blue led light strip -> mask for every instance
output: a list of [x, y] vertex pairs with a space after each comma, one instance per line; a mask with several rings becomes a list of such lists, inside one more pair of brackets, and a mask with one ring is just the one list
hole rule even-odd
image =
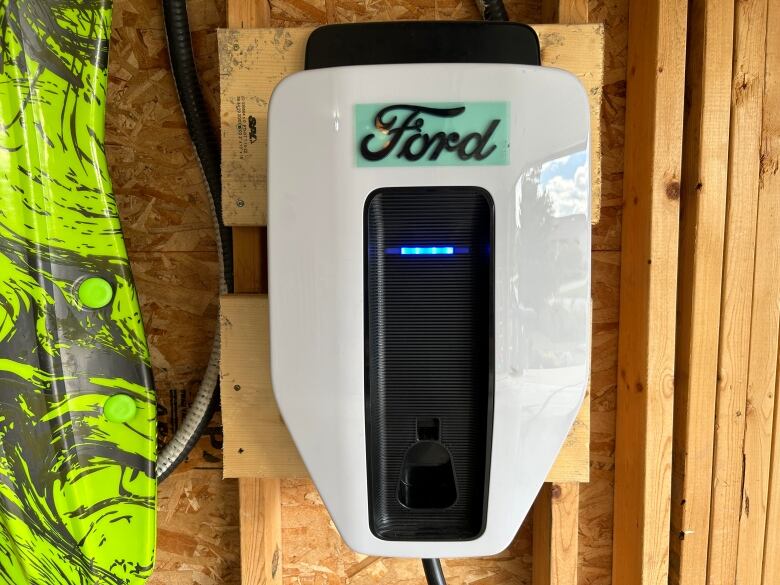
[[442, 246], [404, 246], [402, 247], [388, 248], [384, 251], [388, 254], [410, 256], [446, 255], [465, 254], [469, 252], [468, 247]]
[[442, 246], [438, 247], [434, 246], [435, 247], [401, 247], [401, 255], [438, 255], [436, 254], [450, 255], [454, 254], [454, 248], [451, 246]]

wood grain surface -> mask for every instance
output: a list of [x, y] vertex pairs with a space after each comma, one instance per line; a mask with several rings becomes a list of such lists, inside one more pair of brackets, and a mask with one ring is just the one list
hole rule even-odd
[[733, 45], [734, 1], [695, 0], [689, 4], [689, 35], [686, 82], [688, 101], [686, 109], [682, 176], [677, 338], [675, 384], [673, 476], [672, 489], [670, 582], [677, 585], [700, 585], [705, 583], [708, 551], [717, 376], [721, 289], [727, 191], [731, 81], [731, 61]]
[[617, 584], [658, 585], [668, 582], [671, 485], [678, 236], [686, 46], [687, 2], [680, 0], [661, 0], [657, 2], [631, 1], [630, 6], [624, 202], [624, 221], [621, 280], [618, 400], [616, 439], [615, 509], [612, 580]]

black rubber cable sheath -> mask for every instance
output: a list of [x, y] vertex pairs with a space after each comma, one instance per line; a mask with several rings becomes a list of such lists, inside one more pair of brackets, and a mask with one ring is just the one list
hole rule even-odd
[[[220, 146], [216, 134], [210, 124], [208, 112], [198, 78], [192, 47], [186, 0], [163, 0], [163, 11], [171, 66], [178, 94], [187, 125], [213, 204], [217, 236], [221, 244], [222, 272], [227, 292], [233, 292], [233, 262], [231, 230], [222, 221], [221, 159]], [[217, 382], [207, 408], [181, 451], [163, 474], [158, 475], [157, 481], [161, 482], [187, 457], [205, 430], [219, 402], [219, 383]]]
[[163, 6], [170, 61], [177, 90], [189, 132], [200, 162], [216, 212], [219, 236], [222, 244], [224, 271], [228, 292], [233, 292], [232, 238], [230, 229], [223, 224], [221, 212], [222, 191], [221, 186], [221, 162], [220, 145], [216, 134], [211, 126], [208, 112], [198, 78], [192, 48], [186, 0], [163, 0]]
[[477, 0], [482, 12], [483, 19], [490, 21], [508, 21], [509, 19], [503, 0]]
[[442, 569], [440, 561], [438, 558], [421, 559], [428, 585], [446, 585], [446, 581]]

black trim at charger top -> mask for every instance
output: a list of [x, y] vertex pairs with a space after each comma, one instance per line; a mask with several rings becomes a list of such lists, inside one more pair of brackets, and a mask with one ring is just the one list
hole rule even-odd
[[307, 43], [305, 59], [305, 70], [342, 66], [417, 63], [489, 63], [531, 65], [541, 65], [539, 38], [530, 26], [518, 23], [486, 21], [401, 21], [395, 22], [356, 23], [327, 25], [313, 31]]

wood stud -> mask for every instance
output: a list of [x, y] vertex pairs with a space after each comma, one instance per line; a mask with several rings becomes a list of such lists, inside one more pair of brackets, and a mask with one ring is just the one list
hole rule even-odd
[[[279, 479], [240, 478], [239, 483], [240, 529], [241, 535], [241, 585], [278, 585], [282, 584], [281, 488]], [[265, 248], [265, 233], [259, 226], [233, 228], [233, 248], [235, 293], [257, 293], [267, 291], [267, 271], [263, 256]], [[270, 4], [265, 0], [227, 0], [227, 21], [230, 28], [270, 26]]]
[[677, 263], [687, 8], [684, 0], [630, 1], [621, 290], [616, 445], [614, 543], [613, 548], [613, 583], [638, 585], [667, 583], [668, 578], [673, 409], [674, 355]]
[[[777, 204], [780, 195], [780, 106], [780, 38], [775, 34], [780, 28], [780, 6], [776, 1], [768, 4], [766, 56], [760, 177], [760, 199], [768, 198], [776, 203], [772, 213], [778, 215]], [[766, 524], [763, 549], [762, 585], [773, 585], [780, 574], [780, 484], [780, 407], [778, 403], [778, 395], [780, 388], [780, 352], [778, 352], [775, 369], [773, 428]], [[776, 255], [780, 230], [776, 230], [774, 234], [768, 236], [774, 247]], [[772, 361], [764, 364], [764, 368], [772, 368]]]
[[711, 486], [717, 379], [719, 327], [728, 168], [730, 99], [734, 0], [693, 0], [689, 6], [688, 55], [687, 59], [685, 127], [682, 176], [677, 338], [675, 382], [673, 476], [672, 483], [670, 584], [675, 585], [701, 585], [705, 582], [709, 535]]

